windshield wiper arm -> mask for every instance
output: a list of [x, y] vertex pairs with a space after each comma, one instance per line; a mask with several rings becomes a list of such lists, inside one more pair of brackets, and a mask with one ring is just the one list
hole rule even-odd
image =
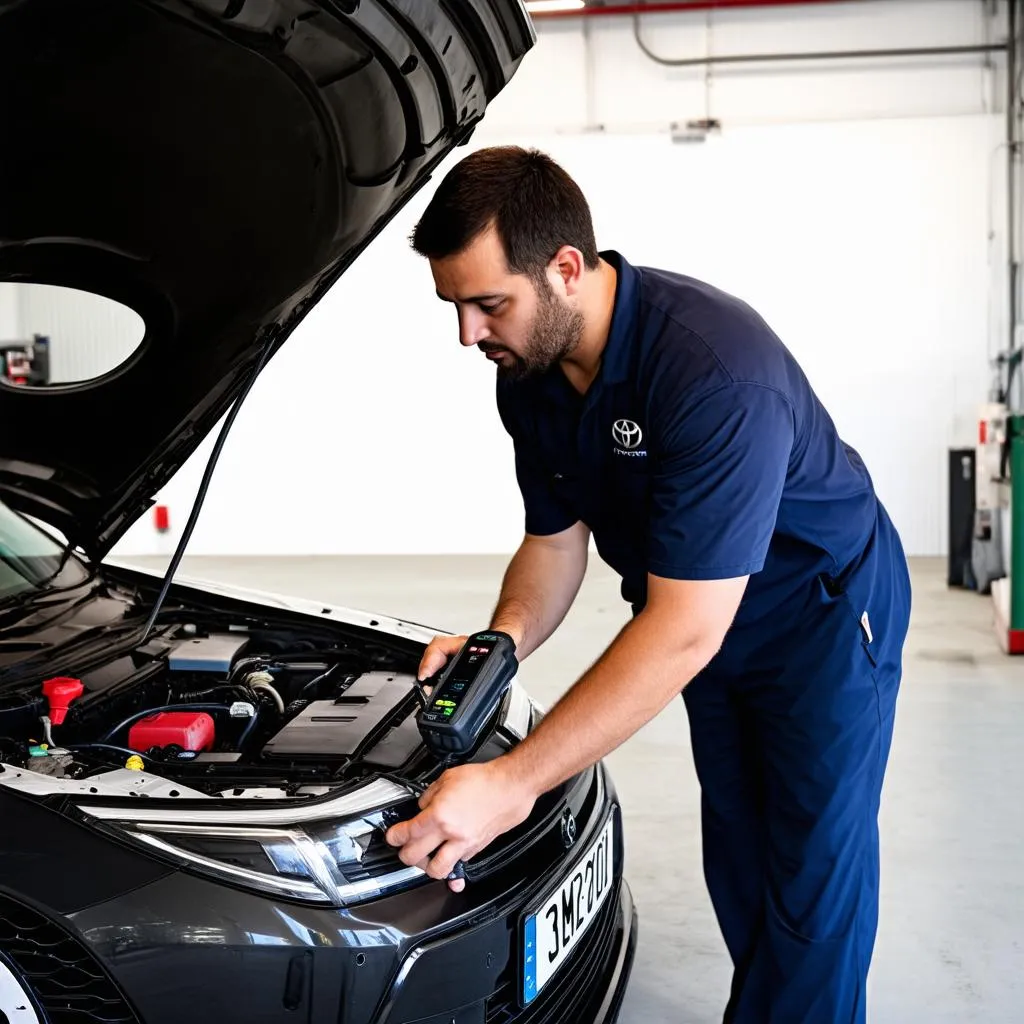
[[[61, 603], [61, 597], [54, 597], [80, 588], [91, 582], [95, 577], [95, 571], [90, 568], [85, 579], [79, 581], [65, 588], [55, 588], [50, 586], [63, 572], [74, 550], [74, 543], [72, 542], [65, 547], [58, 564], [56, 568], [41, 580], [32, 584], [31, 590], [16, 592], [0, 599], [0, 608], [6, 608], [10, 606], [20, 606], [32, 609]], [[28, 573], [20, 573], [28, 579]]]

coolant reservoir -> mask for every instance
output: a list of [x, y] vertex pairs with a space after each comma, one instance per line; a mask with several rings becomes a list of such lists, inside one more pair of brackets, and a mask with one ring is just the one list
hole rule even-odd
[[213, 718], [205, 712], [181, 711], [177, 712], [160, 712], [136, 722], [131, 728], [129, 734], [129, 746], [131, 750], [145, 751], [155, 747], [161, 748], [175, 744], [185, 750], [198, 752], [211, 748], [215, 739], [215, 724]]

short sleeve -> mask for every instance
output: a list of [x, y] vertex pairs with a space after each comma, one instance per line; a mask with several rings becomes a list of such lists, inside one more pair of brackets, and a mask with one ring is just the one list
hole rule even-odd
[[537, 536], [546, 536], [561, 532], [573, 526], [578, 521], [578, 517], [559, 496], [553, 488], [550, 473], [536, 449], [519, 423], [519, 417], [504, 399], [499, 388], [498, 407], [502, 422], [513, 441], [515, 457], [515, 471], [524, 506], [525, 532]]
[[523, 498], [525, 518], [525, 533], [537, 536], [544, 536], [562, 532], [575, 524], [578, 519], [553, 490], [549, 476], [531, 451], [520, 441], [514, 439], [515, 449], [515, 465], [518, 484]]
[[669, 578], [698, 580], [736, 578], [762, 570], [777, 518], [795, 436], [794, 412], [783, 393], [759, 384], [731, 382], [676, 410], [669, 410], [657, 417], [657, 461], [652, 480], [648, 565], [650, 573]]

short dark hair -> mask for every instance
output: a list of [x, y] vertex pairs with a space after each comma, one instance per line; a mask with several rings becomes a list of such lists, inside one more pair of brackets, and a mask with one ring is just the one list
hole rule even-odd
[[570, 245], [581, 251], [587, 269], [597, 269], [599, 258], [589, 206], [578, 184], [552, 158], [537, 150], [511, 146], [483, 148], [462, 159], [442, 180], [411, 237], [412, 248], [421, 255], [438, 260], [461, 252], [493, 222], [504, 249], [509, 270], [540, 279], [548, 263], [563, 245]]

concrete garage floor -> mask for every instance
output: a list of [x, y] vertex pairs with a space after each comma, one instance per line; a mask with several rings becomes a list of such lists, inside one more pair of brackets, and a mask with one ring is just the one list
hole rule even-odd
[[[1000, 655], [991, 629], [988, 599], [946, 589], [941, 560], [916, 560], [913, 565], [915, 607], [882, 814], [882, 915], [870, 985], [870, 1020], [887, 1024], [997, 1024], [1024, 1021], [1024, 662]], [[684, 708], [679, 700], [609, 759], [624, 807], [627, 832], [627, 871], [642, 917], [637, 960], [622, 1019], [625, 1024], [710, 1024], [721, 1020], [731, 970], [702, 880], [699, 835], [699, 793], [691, 760]], [[506, 560], [493, 557], [186, 558], [182, 573], [382, 612], [459, 633], [482, 627], [488, 617]], [[539, 699], [551, 704], [600, 652], [628, 617], [612, 573], [595, 559], [581, 594], [562, 629], [522, 667], [521, 678]], [[135, 563], [161, 569], [163, 560], [146, 558]]]

